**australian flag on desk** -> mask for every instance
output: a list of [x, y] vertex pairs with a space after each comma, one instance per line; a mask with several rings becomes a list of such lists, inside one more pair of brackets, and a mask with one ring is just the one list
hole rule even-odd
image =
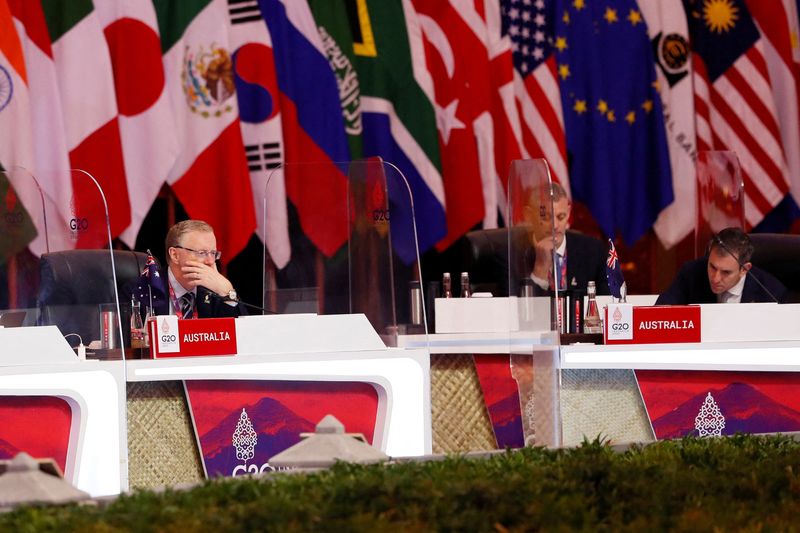
[[151, 306], [156, 310], [163, 306], [162, 302], [167, 302], [167, 291], [166, 286], [157, 264], [152, 254], [148, 250], [148, 254], [145, 267], [142, 271], [132, 295], [141, 303], [143, 313], [145, 308]]
[[556, 54], [556, 70], [560, 85], [568, 155], [571, 188], [575, 199], [587, 205], [606, 235], [621, 234], [627, 243], [634, 243], [650, 228], [661, 210], [673, 201], [670, 162], [661, 104], [656, 87], [655, 63], [644, 19], [635, 0], [618, 0], [600, 3], [588, 0], [556, 0], [556, 22], [553, 46]]
[[609, 289], [612, 296], [620, 300], [625, 300], [625, 295], [627, 291], [619, 259], [613, 241], [609, 238], [609, 251], [606, 266], [606, 272]]

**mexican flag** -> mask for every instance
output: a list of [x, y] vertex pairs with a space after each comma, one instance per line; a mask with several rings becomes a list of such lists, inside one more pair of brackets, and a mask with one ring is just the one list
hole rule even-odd
[[225, 259], [230, 260], [243, 249], [252, 235], [256, 224], [250, 180], [239, 122], [230, 45], [227, 3], [221, 0], [184, 0], [180, 2], [154, 0], [160, 33], [167, 90], [175, 116], [175, 130], [181, 150], [167, 179], [191, 218], [204, 220], [214, 227], [219, 249], [223, 250]]

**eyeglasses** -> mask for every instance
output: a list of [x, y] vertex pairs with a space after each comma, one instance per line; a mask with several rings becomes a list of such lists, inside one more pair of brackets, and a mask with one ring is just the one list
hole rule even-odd
[[216, 260], [220, 260], [222, 252], [217, 250], [196, 250], [181, 246], [176, 245], [172, 247], [185, 250], [189, 252], [202, 259], [204, 259], [208, 257], [212, 257]]

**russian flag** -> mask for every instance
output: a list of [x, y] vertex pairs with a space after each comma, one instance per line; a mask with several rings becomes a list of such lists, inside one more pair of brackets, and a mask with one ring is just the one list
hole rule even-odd
[[273, 50], [280, 98], [279, 107], [283, 116], [283, 128], [286, 168], [285, 178], [287, 194], [297, 210], [302, 229], [315, 246], [327, 256], [332, 256], [347, 240], [349, 224], [347, 214], [347, 177], [341, 169], [347, 166], [335, 164], [348, 161], [350, 157], [336, 78], [326, 58], [313, 16], [306, 2], [294, 0], [259, 0], [259, 5], [273, 41]]

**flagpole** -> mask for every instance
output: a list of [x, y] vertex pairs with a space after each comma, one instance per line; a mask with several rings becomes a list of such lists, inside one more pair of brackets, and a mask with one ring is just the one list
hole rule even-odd
[[[148, 292], [149, 296], [150, 312], [154, 313], [153, 301], [152, 292], [152, 280], [149, 280], [149, 275], [148, 277]], [[147, 253], [149, 257], [152, 257], [152, 253], [151, 253], [150, 249], [147, 249]], [[145, 268], [149, 268], [149, 266]], [[147, 315], [147, 311], [145, 314]]]

